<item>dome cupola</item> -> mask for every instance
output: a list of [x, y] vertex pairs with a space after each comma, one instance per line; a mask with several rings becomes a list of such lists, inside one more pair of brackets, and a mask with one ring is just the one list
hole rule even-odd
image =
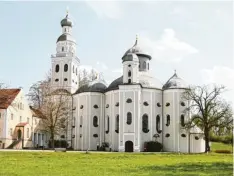
[[66, 16], [63, 20], [62, 18], [60, 25], [61, 23], [61, 27], [67, 26], [72, 27], [72, 22], [70, 18], [68, 16], [68, 12]]
[[125, 58], [125, 56], [127, 56], [129, 54], [136, 54], [138, 56], [143, 56], [149, 59], [150, 61], [151, 59], [151, 57], [147, 52], [143, 51], [143, 49], [139, 46], [138, 42], [138, 38], [136, 35], [136, 39], [135, 43], [131, 48], [126, 51], [122, 58], [123, 62]]
[[166, 89], [184, 89], [188, 88], [188, 85], [184, 80], [177, 76], [176, 70], [174, 74], [164, 85], [163, 87], [164, 91]]

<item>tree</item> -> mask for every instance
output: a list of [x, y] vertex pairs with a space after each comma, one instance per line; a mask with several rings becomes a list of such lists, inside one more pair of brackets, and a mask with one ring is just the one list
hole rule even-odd
[[214, 127], [219, 128], [225, 128], [230, 129], [232, 128], [233, 118], [233, 114], [232, 110], [231, 105], [227, 103], [224, 99], [221, 98], [221, 94], [225, 91], [225, 87], [223, 86], [211, 85], [206, 85], [204, 86], [200, 86], [192, 87], [188, 89], [183, 93], [182, 98], [183, 99], [188, 101], [190, 105], [189, 106], [186, 110], [192, 113], [192, 117], [188, 121], [186, 124], [186, 128], [191, 128], [195, 126], [197, 126], [201, 128], [204, 132], [205, 140], [205, 152], [210, 151], [210, 145], [209, 147], [210, 137], [210, 132]]
[[67, 131], [71, 116], [70, 115], [72, 110], [71, 103], [72, 98], [70, 93], [64, 89], [53, 90], [50, 85], [50, 79], [49, 76], [46, 80], [37, 82], [38, 83], [33, 84], [29, 91], [28, 97], [32, 104], [33, 108], [38, 110], [42, 120], [42, 128], [50, 134], [50, 137], [52, 148], [54, 148], [54, 145], [55, 137], [59, 135], [63, 134]]

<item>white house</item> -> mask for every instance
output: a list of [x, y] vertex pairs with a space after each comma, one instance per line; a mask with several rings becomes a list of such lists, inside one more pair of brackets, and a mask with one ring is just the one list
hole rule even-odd
[[164, 151], [179, 152], [203, 152], [205, 143], [203, 137], [203, 133], [198, 127], [189, 131], [184, 128], [184, 122], [190, 118], [190, 114], [184, 112], [184, 109], [188, 106], [188, 102], [182, 100], [181, 95], [186, 88], [188, 88], [188, 84], [175, 73], [164, 85], [150, 73], [149, 69], [152, 58], [150, 54], [142, 50], [137, 39], [134, 45], [124, 53], [120, 61], [122, 61], [123, 75], [115, 80], [107, 87], [103, 81], [98, 79], [79, 88], [79, 69], [80, 61], [76, 55], [76, 42], [72, 35], [72, 22], [68, 15], [61, 21], [62, 33], [57, 39], [56, 48], [56, 54], [52, 55], [52, 65], [51, 86], [55, 89], [65, 89], [73, 94], [73, 106], [72, 125], [72, 141], [70, 145], [76, 150], [97, 150], [97, 146], [100, 146], [104, 142], [108, 143], [113, 151], [132, 151], [137, 152], [144, 151], [144, 142], [154, 140], [155, 133], [159, 135], [158, 141], [162, 143]]
[[6, 148], [13, 149], [32, 148], [36, 145], [34, 143], [42, 142], [36, 138], [35, 142], [32, 133], [33, 135], [35, 129], [39, 128], [39, 124], [41, 119], [34, 115], [33, 111], [30, 108], [23, 92], [21, 89], [0, 89], [0, 148], [2, 149]]

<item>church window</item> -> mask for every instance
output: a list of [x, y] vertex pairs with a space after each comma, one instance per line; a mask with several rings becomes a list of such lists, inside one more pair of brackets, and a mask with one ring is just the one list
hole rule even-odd
[[62, 47], [62, 52], [64, 52], [64, 47]]
[[133, 113], [129, 112], [127, 114], [127, 122], [126, 122], [129, 126], [132, 122], [132, 114]]
[[115, 105], [117, 108], [119, 106], [119, 102], [118, 101]]
[[109, 115], [108, 117], [107, 115], [106, 120], [107, 126], [106, 124], [107, 129], [106, 134], [110, 133], [109, 132]]
[[197, 136], [195, 136], [195, 140], [199, 140], [199, 137]]
[[128, 79], [128, 83], [130, 84], [131, 83], [131, 79]]
[[166, 137], [170, 137], [170, 134], [168, 133], [164, 136]]
[[107, 103], [106, 108], [109, 108], [109, 104], [108, 105]]
[[67, 81], [67, 78], [64, 78], [64, 81]]
[[95, 116], [93, 118], [93, 125], [94, 127], [98, 127], [98, 118], [99, 117]]
[[96, 109], [98, 108], [98, 105], [96, 105], [92, 106]]
[[60, 79], [55, 79], [55, 82], [58, 82], [59, 80]]
[[83, 105], [82, 106], [81, 104], [80, 109], [83, 109]]
[[146, 61], [144, 61], [143, 64], [143, 69], [146, 69]]
[[186, 137], [186, 135], [185, 134], [181, 134], [181, 137]]
[[128, 103], [132, 103], [132, 99], [129, 98], [125, 101]]
[[75, 73], [75, 69], [73, 64], [73, 73]]
[[128, 65], [128, 67], [131, 67], [131, 65]]
[[65, 31], [66, 33], [66, 28], [64, 29]]
[[171, 105], [170, 104], [168, 101], [166, 104], [167, 107]]
[[158, 105], [156, 106], [161, 107], [161, 104], [159, 103], [156, 104]]
[[166, 126], [168, 126], [170, 125], [170, 115], [167, 115], [166, 118], [166, 123], [167, 121]]
[[57, 64], [55, 68], [55, 72], [59, 72], [59, 65]]
[[83, 123], [83, 118], [84, 117], [80, 116], [80, 127], [82, 127]]
[[131, 77], [131, 71], [129, 69], [128, 73], [128, 77]]
[[144, 133], [148, 133], [149, 132], [148, 125], [148, 115], [146, 114], [144, 114], [142, 118], [142, 130]]
[[93, 134], [93, 137], [97, 138], [98, 136], [98, 134]]
[[65, 64], [64, 67], [64, 72], [67, 72], [68, 70], [68, 64]]
[[183, 102], [181, 102], [181, 106], [185, 106], [185, 103]]
[[119, 133], [119, 115], [117, 115], [116, 118], [115, 131], [117, 133]]
[[160, 126], [160, 115], [157, 115], [156, 118], [156, 129], [158, 133], [161, 133]]
[[185, 125], [185, 121], [183, 113], [181, 116], [181, 126], [184, 127]]
[[145, 105], [143, 106], [148, 106], [149, 105], [147, 101], [146, 100], [143, 104]]

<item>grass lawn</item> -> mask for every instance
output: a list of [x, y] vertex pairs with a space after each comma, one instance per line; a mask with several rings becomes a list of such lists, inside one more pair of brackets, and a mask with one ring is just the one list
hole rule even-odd
[[[89, 176], [104, 175], [117, 176], [145, 176], [143, 175], [152, 176], [165, 176], [163, 175], [172, 176], [178, 175], [193, 176], [205, 175], [216, 176], [232, 176], [233, 166], [232, 154], [220, 154], [216, 153], [204, 154], [188, 154], [160, 153], [153, 154], [147, 153], [89, 153], [89, 154], [73, 152], [62, 153], [56, 152], [0, 152], [0, 176], [76, 176], [80, 175]], [[213, 142], [212, 146], [218, 148], [222, 144], [214, 144]]]

